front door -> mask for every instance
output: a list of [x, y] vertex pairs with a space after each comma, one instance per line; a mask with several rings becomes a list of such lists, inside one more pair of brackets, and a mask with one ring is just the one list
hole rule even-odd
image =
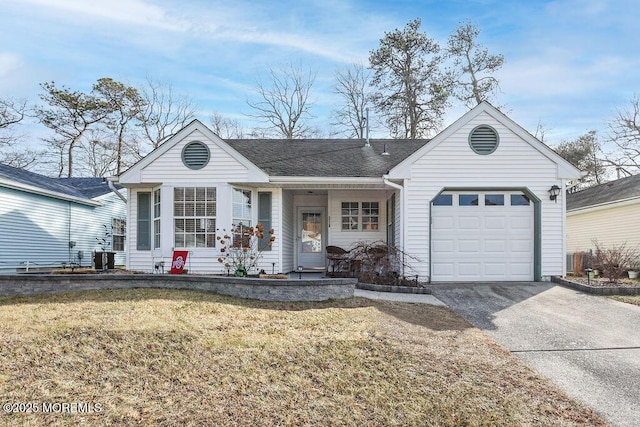
[[325, 267], [325, 257], [324, 250], [325, 246], [324, 219], [324, 209], [320, 208], [300, 208], [298, 218], [298, 234], [297, 238], [298, 244], [298, 265], [307, 268]]

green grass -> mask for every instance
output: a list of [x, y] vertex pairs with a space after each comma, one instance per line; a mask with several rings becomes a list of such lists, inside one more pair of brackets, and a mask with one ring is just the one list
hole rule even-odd
[[237, 299], [202, 292], [145, 289], [82, 292], [52, 295], [0, 298], [0, 401], [5, 402], [98, 402], [104, 410], [93, 414], [0, 414], [0, 424], [13, 425], [354, 425], [388, 426], [461, 425], [605, 425], [593, 412], [568, 398], [486, 335], [446, 308], [424, 305], [383, 302], [360, 299], [315, 303], [271, 303]]

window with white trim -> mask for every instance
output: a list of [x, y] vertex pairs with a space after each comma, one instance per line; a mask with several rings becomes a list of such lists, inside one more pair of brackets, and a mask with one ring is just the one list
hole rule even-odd
[[216, 215], [216, 187], [176, 187], [174, 190], [174, 246], [182, 248], [198, 247], [199, 248], [215, 248]]
[[242, 229], [248, 228], [252, 226], [252, 191], [242, 189], [234, 188], [232, 196], [232, 222], [234, 225], [234, 229], [241, 232], [233, 233], [233, 245], [234, 247], [242, 245], [242, 247], [248, 246], [250, 242], [241, 242]]
[[379, 202], [341, 202], [341, 229], [344, 231], [377, 231], [379, 228], [380, 213], [379, 206]]
[[112, 249], [115, 251], [124, 251], [125, 249], [126, 219], [116, 218], [112, 218]]
[[160, 229], [161, 222], [160, 218], [161, 206], [161, 193], [160, 189], [156, 189], [153, 193], [153, 231], [154, 249], [160, 248], [161, 245], [160, 234], [161, 227]]

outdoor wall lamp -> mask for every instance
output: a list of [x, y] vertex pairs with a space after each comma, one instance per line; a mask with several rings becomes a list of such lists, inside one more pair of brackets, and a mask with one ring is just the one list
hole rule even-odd
[[550, 200], [552, 200], [556, 202], [557, 204], [557, 198], [559, 195], [561, 191], [560, 187], [559, 187], [555, 184], [548, 190], [550, 194]]

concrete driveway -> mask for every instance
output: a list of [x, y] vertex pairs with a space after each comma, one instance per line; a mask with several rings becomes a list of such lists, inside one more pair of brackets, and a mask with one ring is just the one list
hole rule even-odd
[[640, 426], [640, 307], [622, 303], [603, 297], [592, 296], [550, 283], [488, 283], [484, 284], [458, 284], [432, 285], [433, 295], [479, 328], [486, 331], [540, 374], [550, 379], [570, 396], [592, 408], [614, 426]]

